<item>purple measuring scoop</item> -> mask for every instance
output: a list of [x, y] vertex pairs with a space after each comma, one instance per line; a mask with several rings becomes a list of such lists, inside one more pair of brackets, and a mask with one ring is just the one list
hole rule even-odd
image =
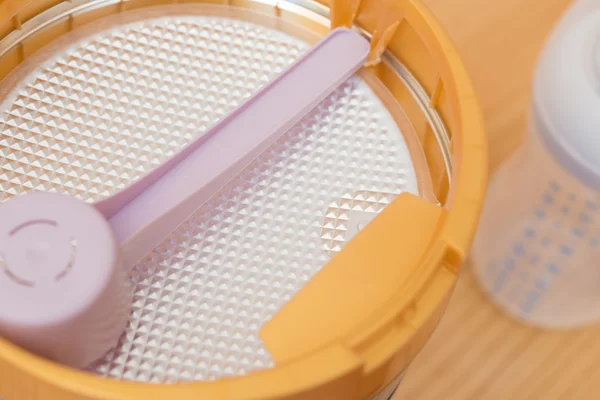
[[84, 367], [102, 356], [116, 344], [128, 321], [132, 297], [127, 271], [136, 264], [207, 200], [361, 67], [369, 53], [369, 42], [348, 28], [335, 29], [300, 59], [246, 102], [167, 161], [115, 195], [93, 204], [88, 204], [65, 195], [45, 193], [33, 193], [13, 198], [0, 206], [0, 335], [33, 352], [74, 367]]

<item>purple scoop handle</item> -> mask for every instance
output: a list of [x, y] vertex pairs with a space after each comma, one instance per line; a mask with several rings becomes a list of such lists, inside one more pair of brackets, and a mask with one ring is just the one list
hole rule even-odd
[[133, 266], [152, 250], [180, 224], [229, 181], [243, 170], [245, 166], [262, 153], [363, 65], [370, 50], [368, 41], [354, 31], [344, 28], [338, 28], [330, 33], [301, 58], [280, 75], [234, 111], [161, 165], [118, 193], [94, 204], [108, 221], [121, 248], [123, 258], [127, 266]]

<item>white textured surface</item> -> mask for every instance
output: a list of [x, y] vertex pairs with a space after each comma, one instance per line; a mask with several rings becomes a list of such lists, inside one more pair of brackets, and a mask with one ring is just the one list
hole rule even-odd
[[[342, 247], [362, 220], [371, 218], [402, 191], [417, 193], [417, 183], [406, 146], [395, 122], [366, 84], [354, 76], [199, 210], [132, 272], [136, 287], [133, 316], [119, 347], [93, 368], [97, 373], [123, 379], [156, 382], [217, 379], [271, 366], [271, 359], [258, 336], [258, 329]], [[264, 27], [227, 19], [194, 17], [167, 17], [118, 27], [73, 44], [36, 69], [0, 107], [0, 200], [31, 190], [60, 191], [90, 201], [116, 191], [163, 160], [242, 101], [300, 55], [308, 46], [304, 43]]]

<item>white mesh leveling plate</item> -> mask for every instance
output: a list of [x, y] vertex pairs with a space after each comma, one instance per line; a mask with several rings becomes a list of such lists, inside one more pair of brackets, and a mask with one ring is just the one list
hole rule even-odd
[[[315, 274], [366, 222], [401, 192], [419, 192], [407, 145], [393, 118], [369, 86], [357, 76], [350, 79], [204, 205], [132, 272], [135, 290], [132, 320], [117, 349], [91, 369], [100, 374], [128, 380], [159, 382], [218, 379], [272, 366], [272, 361], [258, 336], [259, 328]], [[31, 57], [0, 85], [0, 201], [29, 190], [61, 191], [88, 201], [111, 194], [159, 163], [234, 108], [303, 53], [310, 45], [280, 32], [252, 23], [212, 16], [175, 14], [171, 12], [148, 14], [141, 20], [112, 23], [90, 35], [73, 34], [48, 55]]]

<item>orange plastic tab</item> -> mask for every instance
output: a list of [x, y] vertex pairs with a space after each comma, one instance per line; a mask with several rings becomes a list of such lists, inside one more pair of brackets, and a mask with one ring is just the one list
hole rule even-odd
[[382, 14], [380, 7], [374, 10], [369, 8], [370, 6], [361, 7], [361, 0], [331, 0], [331, 28], [333, 29], [341, 26], [348, 27], [352, 26], [356, 17], [360, 13], [361, 17], [365, 14], [370, 15], [377, 14], [377, 19], [376, 28], [374, 29], [371, 41], [371, 51], [366, 66], [372, 66], [378, 64], [381, 60], [381, 56], [385, 51], [400, 24], [400, 20], [397, 17], [402, 14], [383, 12]]
[[389, 43], [396, 32], [399, 26], [401, 21], [396, 21], [382, 31], [375, 31], [372, 37], [371, 44], [371, 49], [365, 66], [373, 66], [377, 64], [381, 61], [381, 57], [387, 48]]
[[442, 219], [445, 209], [405, 192], [387, 207], [367, 226], [289, 302], [262, 328], [261, 337], [276, 362], [280, 363], [292, 360], [339, 338], [341, 332], [347, 332], [376, 309], [385, 304], [411, 274], [425, 253]]

